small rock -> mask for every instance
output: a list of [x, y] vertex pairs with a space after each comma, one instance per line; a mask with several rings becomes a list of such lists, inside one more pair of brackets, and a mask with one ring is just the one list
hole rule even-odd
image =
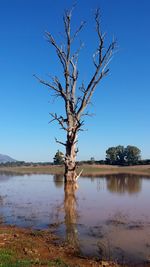
[[32, 250], [28, 250], [29, 255], [30, 254], [33, 254], [33, 251]]
[[38, 254], [38, 250], [36, 249], [32, 249], [33, 253]]
[[32, 250], [31, 250], [27, 248], [23, 248], [23, 250], [25, 253], [26, 254], [32, 254], [33, 253]]
[[28, 249], [27, 248], [23, 248], [23, 250], [25, 253], [26, 255], [28, 253]]
[[16, 237], [20, 237], [19, 236], [18, 234], [14, 234], [15, 239]]
[[39, 258], [37, 258], [34, 260], [35, 264], [38, 264], [40, 262]]
[[102, 261], [101, 264], [103, 267], [108, 267], [109, 265], [109, 263], [104, 261]]

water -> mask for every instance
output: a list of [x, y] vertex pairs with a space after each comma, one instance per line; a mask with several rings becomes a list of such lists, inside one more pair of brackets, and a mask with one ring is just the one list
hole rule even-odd
[[56, 233], [78, 250], [82, 254], [89, 256], [94, 256], [104, 259], [104, 258], [117, 260], [123, 262], [136, 264], [150, 261], [150, 179], [146, 177], [133, 175], [109, 175], [97, 178], [84, 177], [79, 179], [78, 188], [73, 185], [69, 185], [64, 189], [64, 184], [60, 175], [23, 175], [11, 174], [9, 175], [4, 173], [0, 175], [0, 222], [8, 224], [12, 224], [25, 227], [31, 227], [39, 229], [44, 229], [56, 225], [55, 229]]

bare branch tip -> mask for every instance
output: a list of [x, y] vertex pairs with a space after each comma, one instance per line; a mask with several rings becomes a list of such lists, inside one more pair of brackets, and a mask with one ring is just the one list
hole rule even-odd
[[99, 21], [100, 17], [101, 17], [100, 8], [97, 8], [95, 11], [95, 20], [98, 21]]

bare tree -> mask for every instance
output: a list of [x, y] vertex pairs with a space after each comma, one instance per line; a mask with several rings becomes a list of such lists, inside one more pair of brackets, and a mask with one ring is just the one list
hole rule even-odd
[[59, 46], [53, 36], [48, 31], [46, 34], [49, 42], [54, 48], [63, 69], [63, 75], [65, 83], [65, 87], [57, 76], [53, 77], [51, 82], [46, 81], [36, 77], [40, 82], [48, 87], [53, 91], [55, 96], [59, 97], [63, 100], [65, 109], [65, 116], [60, 116], [56, 113], [51, 113], [52, 121], [57, 121], [60, 125], [62, 129], [66, 132], [66, 142], [63, 142], [56, 139], [56, 142], [64, 146], [66, 150], [65, 157], [65, 172], [64, 176], [65, 178], [65, 182], [76, 182], [78, 176], [76, 172], [76, 156], [78, 152], [77, 146], [77, 135], [80, 130], [82, 130], [82, 126], [84, 125], [84, 116], [91, 115], [87, 112], [84, 112], [86, 108], [89, 104], [91, 100], [93, 94], [97, 86], [100, 82], [109, 72], [108, 65], [112, 57], [116, 44], [114, 40], [105, 48], [105, 34], [103, 34], [101, 30], [100, 13], [98, 8], [95, 13], [95, 17], [96, 31], [98, 38], [98, 45], [92, 59], [93, 60], [94, 68], [93, 74], [86, 86], [83, 82], [77, 91], [78, 69], [78, 61], [79, 53], [81, 46], [74, 54], [72, 51], [74, 41], [86, 23], [82, 21], [79, 27], [73, 34], [71, 31], [71, 25], [72, 11], [66, 11], [63, 18], [65, 33], [65, 43], [63, 46]]

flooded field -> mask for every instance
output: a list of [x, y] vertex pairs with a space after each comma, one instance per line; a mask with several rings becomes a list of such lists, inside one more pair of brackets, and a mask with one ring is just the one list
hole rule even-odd
[[0, 173], [0, 219], [1, 223], [12, 224], [19, 226], [43, 229], [51, 227], [62, 238], [68, 242], [81, 254], [88, 256], [93, 256], [104, 259], [111, 259], [116, 260], [122, 263], [142, 263], [150, 261], [150, 179], [142, 176], [130, 175], [109, 175], [97, 178], [84, 177], [79, 179], [78, 186], [69, 185], [64, 188], [62, 177], [59, 175], [21, 175]]

